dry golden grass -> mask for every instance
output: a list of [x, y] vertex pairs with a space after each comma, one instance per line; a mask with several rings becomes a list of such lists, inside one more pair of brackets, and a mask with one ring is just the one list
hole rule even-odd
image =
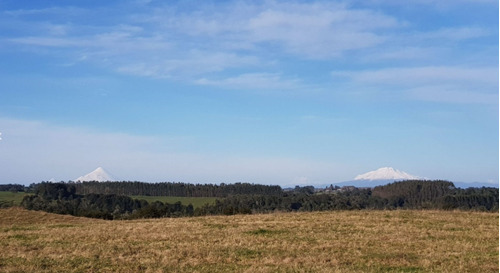
[[498, 213], [431, 211], [348, 211], [305, 213], [281, 213], [261, 215], [248, 215], [126, 221], [107, 221], [49, 214], [13, 208], [0, 210], [0, 272], [498, 272], [498, 256], [499, 230]]

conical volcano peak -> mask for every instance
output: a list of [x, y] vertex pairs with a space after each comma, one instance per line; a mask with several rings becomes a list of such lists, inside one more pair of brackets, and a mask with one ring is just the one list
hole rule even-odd
[[364, 174], [359, 175], [354, 178], [356, 180], [403, 180], [420, 179], [420, 177], [408, 174], [408, 173], [395, 169], [391, 167], [384, 167], [378, 169], [374, 171], [368, 172]]
[[91, 172], [87, 174], [76, 179], [74, 180], [77, 181], [82, 181], [80, 182], [89, 181], [96, 181], [100, 182], [111, 181], [116, 181], [116, 179], [111, 175], [103, 168], [102, 167], [98, 167], [98, 168]]

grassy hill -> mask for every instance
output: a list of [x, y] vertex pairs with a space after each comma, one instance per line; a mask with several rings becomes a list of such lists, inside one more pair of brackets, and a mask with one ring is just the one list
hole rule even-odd
[[9, 204], [9, 206], [18, 206], [20, 205], [23, 198], [26, 194], [27, 193], [21, 192], [16, 192], [4, 191], [0, 191], [0, 204], [5, 203]]
[[272, 214], [152, 219], [128, 221], [109, 221], [52, 214], [15, 208], [0, 209], [0, 272], [498, 272], [498, 213], [447, 211], [345, 211], [302, 213], [278, 213]]

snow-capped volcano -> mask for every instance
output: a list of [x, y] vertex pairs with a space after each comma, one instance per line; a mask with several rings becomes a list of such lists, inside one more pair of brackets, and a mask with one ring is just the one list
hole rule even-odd
[[354, 178], [354, 180], [404, 180], [421, 179], [421, 177], [416, 176], [408, 174], [408, 173], [395, 169], [391, 167], [384, 167], [376, 170], [359, 175]]
[[111, 181], [115, 181], [117, 180], [101, 167], [98, 167], [98, 168], [90, 173], [89, 173], [74, 180], [74, 181], [78, 181], [82, 182], [87, 181], [96, 181], [100, 182]]

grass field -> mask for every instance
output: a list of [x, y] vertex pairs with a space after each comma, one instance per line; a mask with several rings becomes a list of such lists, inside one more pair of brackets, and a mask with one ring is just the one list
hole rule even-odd
[[138, 199], [143, 199], [149, 202], [150, 203], [156, 201], [160, 201], [164, 203], [167, 203], [172, 204], [179, 201], [184, 205], [192, 204], [194, 208], [200, 207], [206, 204], [214, 204], [217, 198], [213, 197], [183, 197], [161, 196], [130, 196], [131, 198]]
[[154, 219], [127, 221], [108, 221], [29, 211], [20, 208], [0, 209], [0, 272], [484, 272], [498, 272], [498, 213], [431, 211], [352, 211], [301, 213], [282, 213], [259, 215], [218, 216], [206, 217]]
[[17, 206], [19, 206], [23, 198], [26, 194], [27, 193], [21, 192], [16, 192], [4, 191], [0, 191], [0, 203], [5, 202], [9, 203], [12, 202], [12, 205]]

